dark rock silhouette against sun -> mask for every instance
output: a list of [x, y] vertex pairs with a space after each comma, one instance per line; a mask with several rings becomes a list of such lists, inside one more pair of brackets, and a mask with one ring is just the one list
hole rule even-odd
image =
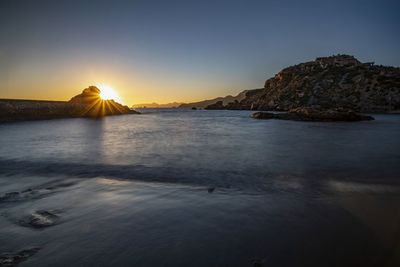
[[80, 115], [80, 117], [101, 117], [111, 115], [128, 114], [139, 113], [132, 110], [128, 107], [119, 103], [118, 103], [113, 100], [103, 100], [100, 96], [101, 90], [94, 86], [90, 86], [83, 90], [81, 94], [75, 96], [68, 102], [75, 104], [83, 104], [87, 106]]

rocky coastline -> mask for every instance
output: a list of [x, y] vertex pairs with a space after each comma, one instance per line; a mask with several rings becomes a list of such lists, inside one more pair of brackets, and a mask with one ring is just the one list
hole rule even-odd
[[307, 62], [285, 68], [273, 77], [267, 80], [263, 89], [247, 90], [244, 99], [217, 106], [213, 104], [205, 109], [257, 110], [264, 111], [286, 111], [301, 107], [307, 107], [319, 110], [325, 110], [339, 108], [352, 110], [364, 113], [397, 113], [400, 109], [400, 68], [376, 65], [372, 62], [362, 63], [353, 56], [344, 55], [317, 58], [315, 61]]
[[100, 90], [94, 86], [87, 87], [82, 93], [74, 97], [69, 101], [55, 101], [33, 100], [4, 99], [0, 99], [0, 122], [10, 122], [36, 120], [40, 120], [64, 118], [78, 118], [82, 117], [89, 118], [99, 118], [112, 115], [133, 114], [140, 114], [140, 113], [116, 102], [112, 100], [102, 100], [99, 95]]

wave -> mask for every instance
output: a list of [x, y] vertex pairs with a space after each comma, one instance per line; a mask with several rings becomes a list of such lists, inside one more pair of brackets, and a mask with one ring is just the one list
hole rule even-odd
[[7, 176], [29, 175], [40, 176], [67, 176], [79, 178], [89, 178], [104, 177], [116, 179], [151, 182], [177, 183], [199, 185], [211, 185], [221, 187], [229, 188], [234, 184], [243, 184], [243, 174], [235, 172], [219, 171], [211, 171], [207, 169], [180, 168], [164, 167], [151, 167], [140, 165], [121, 165], [99, 164], [80, 163], [68, 162], [33, 161], [6, 159], [0, 159], [0, 175]]
[[399, 180], [389, 178], [377, 180], [375, 179], [360, 179], [360, 177], [353, 176], [349, 179], [349, 172], [313, 173], [312, 175], [307, 173], [267, 173], [254, 170], [241, 172], [230, 170], [214, 170], [203, 168], [152, 167], [141, 165], [123, 165], [92, 163], [64, 162], [17, 160], [0, 158], [0, 176], [39, 176], [48, 177], [57, 176], [73, 178], [95, 178], [102, 177], [110, 179], [179, 184], [198, 186], [209, 186], [234, 190], [246, 190], [268, 192], [278, 192], [287, 191], [317, 195], [329, 191], [342, 191], [343, 185], [352, 182], [369, 189], [368, 191], [378, 193], [382, 191], [377, 189], [385, 185], [397, 187], [394, 189], [389, 189], [385, 186], [385, 192], [398, 192]]

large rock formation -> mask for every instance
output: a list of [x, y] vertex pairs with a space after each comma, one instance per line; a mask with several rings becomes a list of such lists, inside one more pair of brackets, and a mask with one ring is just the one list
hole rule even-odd
[[82, 93], [72, 98], [69, 102], [61, 101], [22, 100], [0, 99], [0, 122], [20, 121], [62, 118], [81, 117], [100, 117], [109, 115], [132, 114], [137, 114], [139, 113], [112, 100], [102, 100], [99, 95], [100, 90], [94, 86], [90, 86], [89, 88], [84, 89]]
[[72, 103], [86, 104], [90, 104], [99, 100], [101, 100], [100, 96], [101, 90], [94, 86], [89, 86], [89, 87], [83, 90], [82, 93], [75, 96], [71, 98], [69, 102]]
[[100, 117], [112, 115], [131, 114], [135, 114], [139, 113], [133, 110], [132, 110], [127, 106], [122, 105], [118, 103], [113, 100], [102, 100], [100, 96], [101, 91], [97, 87], [93, 86], [89, 86], [89, 87], [83, 90], [82, 93], [72, 98], [68, 103], [77, 104], [82, 104], [87, 106], [85, 108], [79, 116], [82, 117]]
[[353, 121], [374, 120], [374, 117], [358, 114], [353, 111], [349, 110], [335, 110], [331, 109], [322, 111], [309, 108], [298, 108], [290, 110], [286, 113], [277, 113], [279, 114], [264, 112], [256, 112], [250, 117], [258, 119], [279, 119], [284, 120], [307, 121], [318, 121], [322, 122], [345, 121]]
[[372, 63], [362, 63], [352, 56], [346, 55], [335, 56], [318, 58], [314, 61], [299, 64], [284, 69], [274, 76], [266, 81], [263, 89], [251, 90], [247, 92], [245, 98], [237, 104], [225, 106], [229, 109], [270, 110], [285, 111], [299, 107], [311, 107], [319, 109], [342, 108], [351, 109], [360, 112], [388, 112], [400, 109], [400, 68], [377, 66]]

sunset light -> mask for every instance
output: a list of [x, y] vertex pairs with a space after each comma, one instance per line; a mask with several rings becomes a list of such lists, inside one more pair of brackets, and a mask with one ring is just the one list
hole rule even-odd
[[140, 1], [0, 0], [0, 266], [179, 266], [191, 267], [216, 266], [242, 267], [291, 266], [400, 266], [400, 33], [400, 0], [251, 1], [157, 0]]
[[102, 100], [113, 100], [119, 103], [121, 103], [122, 102], [120, 97], [116, 91], [112, 88], [106, 85], [99, 85], [98, 87], [101, 91], [100, 96]]

